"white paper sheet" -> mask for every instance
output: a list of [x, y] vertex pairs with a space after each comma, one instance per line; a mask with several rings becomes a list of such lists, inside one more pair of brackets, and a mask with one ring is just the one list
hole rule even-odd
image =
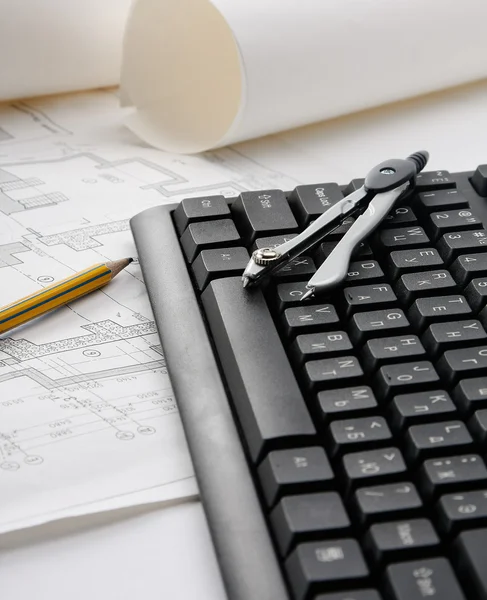
[[[151, 503], [196, 494], [192, 468], [139, 265], [135, 261], [108, 286], [0, 338], [0, 533], [52, 520], [130, 505]], [[96, 92], [10, 104], [0, 107], [0, 307], [91, 264], [136, 254], [127, 219], [147, 207], [205, 193], [233, 195], [248, 189], [295, 186], [294, 179], [261, 167], [231, 148], [199, 157], [181, 157], [141, 146], [140, 141], [123, 127], [123, 113], [113, 92]]]
[[114, 85], [119, 83], [123, 31], [132, 0], [0, 0], [0, 100], [44, 95]]
[[487, 37], [485, 33], [487, 2], [481, 0], [228, 0], [135, 0], [125, 37], [122, 84], [125, 103], [134, 105], [135, 110], [127, 122], [136, 133], [153, 145], [174, 151], [194, 152], [276, 132], [378, 105], [479, 79], [487, 75]]

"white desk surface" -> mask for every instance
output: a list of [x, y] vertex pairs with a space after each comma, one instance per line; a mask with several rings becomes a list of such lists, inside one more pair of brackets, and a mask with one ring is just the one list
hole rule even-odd
[[[46, 528], [0, 538], [0, 575], [2, 600], [157, 600], [223, 600], [225, 596], [200, 502], [194, 501], [171, 507], [129, 510], [113, 514], [108, 522], [106, 516], [54, 524]], [[453, 171], [473, 169], [478, 163], [487, 163], [487, 80], [480, 83], [358, 114], [237, 146], [236, 150], [277, 171], [285, 172], [303, 182], [334, 180], [342, 183], [364, 174], [371, 166], [391, 156], [401, 157], [420, 149], [427, 149], [431, 155], [430, 167]]]

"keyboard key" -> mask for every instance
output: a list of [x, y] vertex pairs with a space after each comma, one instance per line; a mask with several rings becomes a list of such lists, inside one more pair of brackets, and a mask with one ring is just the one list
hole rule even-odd
[[358, 485], [368, 485], [384, 483], [391, 480], [398, 479], [400, 475], [406, 471], [406, 465], [401, 453], [397, 448], [392, 447], [388, 447], [383, 449], [376, 449], [362, 452], [350, 453], [345, 455], [342, 460], [346, 479], [349, 486], [354, 488]]
[[291, 445], [296, 441], [310, 440], [315, 435], [315, 429], [262, 293], [258, 288], [248, 295], [243, 289], [240, 278], [224, 278], [210, 282], [201, 297], [207, 320], [233, 402], [252, 460], [258, 461], [264, 452], [284, 443]]
[[381, 224], [381, 227], [387, 228], [390, 227], [395, 227], [403, 225], [408, 225], [416, 223], [417, 219], [411, 207], [407, 206], [401, 206], [395, 208], [389, 213]]
[[403, 311], [397, 308], [355, 313], [350, 321], [350, 336], [354, 343], [363, 343], [366, 339], [377, 336], [390, 334], [400, 334], [408, 332], [410, 328], [409, 322]]
[[454, 320], [452, 317], [472, 315], [472, 311], [464, 296], [455, 294], [453, 295], [419, 298], [412, 304], [408, 312], [408, 316], [411, 322], [418, 328], [423, 329], [428, 326], [431, 322], [449, 321]]
[[392, 600], [423, 600], [427, 598], [433, 600], [466, 600], [449, 561], [444, 558], [432, 558], [394, 564], [388, 567], [385, 574], [386, 586]]
[[487, 377], [476, 377], [478, 378], [464, 379], [458, 383], [453, 392], [456, 403], [461, 411], [469, 414], [475, 410], [480, 409], [487, 408]]
[[344, 191], [344, 195], [347, 196], [353, 192], [359, 189], [364, 185], [365, 179], [363, 178], [355, 178], [350, 181], [350, 182], [346, 187]]
[[329, 426], [330, 442], [331, 450], [333, 455], [337, 455], [343, 452], [365, 450], [371, 447], [383, 446], [391, 441], [392, 435], [387, 423], [383, 417], [372, 416], [359, 418], [333, 421]]
[[421, 557], [440, 551], [440, 540], [431, 522], [426, 519], [405, 519], [405, 520], [375, 524], [371, 526], [365, 537], [365, 544], [376, 563], [393, 562]]
[[434, 391], [420, 392], [395, 396], [390, 405], [391, 423], [398, 430], [403, 430], [411, 426], [436, 421], [455, 416], [456, 408], [449, 395], [446, 391], [440, 390], [432, 390]]
[[349, 518], [339, 494], [335, 492], [325, 492], [323, 493], [303, 494], [284, 497], [276, 506], [270, 516], [270, 521], [281, 555], [285, 557], [296, 544], [308, 541], [347, 534], [351, 524]]
[[458, 255], [471, 252], [484, 252], [487, 247], [487, 231], [481, 229], [474, 231], [459, 231], [446, 234], [440, 238], [437, 247], [440, 254], [445, 262], [449, 263], [455, 259]]
[[443, 190], [451, 188], [456, 188], [456, 183], [448, 171], [442, 170], [438, 171], [433, 171], [427, 172], [423, 171], [416, 176], [416, 190], [419, 192], [423, 192], [429, 190]]
[[380, 284], [349, 287], [345, 288], [343, 292], [346, 305], [346, 310], [348, 314], [356, 311], [370, 308], [372, 304], [375, 309], [379, 309], [386, 308], [397, 301], [397, 297], [389, 284], [384, 283]]
[[399, 246], [413, 248], [428, 245], [430, 241], [423, 228], [418, 226], [412, 226], [410, 227], [394, 228], [381, 230], [378, 235], [379, 243], [386, 248], [398, 247]]
[[483, 409], [475, 412], [469, 421], [468, 425], [473, 435], [477, 442], [482, 444], [484, 448], [487, 441], [487, 409]]
[[470, 209], [455, 209], [455, 210], [440, 212], [435, 212], [430, 214], [429, 218], [431, 222], [429, 230], [432, 239], [436, 239], [447, 232], [458, 230], [477, 229], [482, 226], [482, 222]]
[[486, 372], [487, 366], [487, 346], [477, 346], [475, 347], [446, 351], [439, 360], [437, 364], [438, 369], [442, 375], [448, 382], [453, 383], [458, 379], [482, 374]]
[[454, 546], [455, 557], [458, 559], [458, 565], [468, 582], [467, 592], [470, 598], [485, 600], [487, 596], [487, 528], [464, 532], [459, 535]]
[[295, 233], [290, 233], [286, 235], [281, 235], [262, 237], [256, 239], [253, 244], [251, 248], [252, 253], [255, 249], [265, 248], [274, 248], [294, 238], [299, 234]]
[[304, 373], [308, 389], [328, 387], [333, 386], [343, 380], [352, 383], [354, 379], [361, 379], [363, 375], [363, 371], [357, 358], [353, 356], [339, 356], [341, 357], [309, 361], [304, 365]]
[[[315, 263], [318, 267], [325, 261], [334, 249], [338, 243], [338, 239], [337, 241], [330, 241], [322, 242], [318, 247], [315, 253]], [[352, 254], [352, 257], [362, 258], [363, 257], [373, 257], [372, 251], [368, 243], [364, 242], [360, 242], [355, 248]]]
[[408, 429], [405, 436], [406, 452], [408, 459], [412, 462], [438, 456], [445, 456], [454, 453], [473, 451], [473, 440], [468, 430], [463, 422], [459, 421], [447, 421], [413, 426]]
[[336, 241], [340, 240], [343, 236], [351, 227], [355, 220], [353, 217], [347, 217], [342, 221], [341, 225], [332, 231], [327, 235], [328, 240], [336, 240]]
[[389, 252], [388, 261], [388, 270], [391, 276], [395, 279], [408, 272], [418, 272], [428, 270], [434, 267], [443, 266], [444, 262], [435, 248], [420, 248], [418, 249], [402, 250]]
[[293, 203], [300, 224], [307, 226], [311, 220], [315, 219], [333, 205], [343, 199], [343, 194], [339, 186], [335, 183], [324, 183], [326, 184], [304, 185], [297, 186], [291, 195], [290, 198]]
[[439, 377], [431, 362], [425, 361], [415, 361], [415, 362], [386, 365], [380, 368], [376, 376], [377, 391], [383, 399], [393, 395], [423, 390], [426, 388], [436, 387], [439, 383]]
[[302, 304], [301, 306], [293, 307], [285, 310], [283, 316], [283, 324], [286, 334], [290, 337], [303, 333], [307, 333], [336, 327], [339, 323], [339, 319], [335, 308], [330, 304], [320, 304], [314, 305]]
[[306, 600], [311, 594], [330, 589], [339, 583], [350, 586], [357, 585], [368, 577], [369, 571], [358, 543], [352, 539], [339, 539], [335, 540], [313, 542], [298, 545], [286, 561], [286, 569], [289, 581], [296, 600]]
[[316, 270], [314, 263], [311, 257], [305, 256], [299, 256], [290, 261], [273, 274], [273, 278], [277, 281], [298, 281], [303, 278], [310, 279]]
[[184, 232], [181, 238], [181, 244], [187, 258], [188, 262], [193, 262], [199, 252], [204, 249], [210, 249], [231, 246], [237, 246], [241, 242], [240, 237], [234, 224], [230, 219], [223, 219], [219, 220], [190, 223]]
[[408, 273], [401, 276], [396, 283], [395, 289], [398, 297], [401, 301], [407, 304], [411, 304], [415, 299], [421, 297], [438, 295], [457, 291], [457, 284], [448, 271], [444, 270], [436, 270], [432, 271]]
[[374, 283], [384, 279], [384, 274], [379, 264], [373, 260], [365, 260], [361, 261], [352, 261], [349, 266], [349, 270], [345, 282], [348, 283], [359, 284]]
[[284, 194], [281, 190], [263, 190], [254, 192], [242, 192], [232, 206], [232, 212], [242, 237], [250, 244], [258, 237], [286, 232], [292, 232], [297, 230], [298, 226]]
[[468, 529], [487, 525], [487, 489], [476, 491], [469, 491], [453, 494], [447, 494], [441, 497], [437, 505], [437, 509], [439, 528], [445, 533], [450, 534], [455, 534], [464, 529]]
[[424, 495], [431, 498], [445, 493], [461, 491], [487, 485], [487, 470], [481, 457], [475, 454], [468, 454], [466, 455], [457, 455], [446, 458], [439, 458], [426, 460], [420, 468], [419, 474], [420, 478], [421, 488]]
[[465, 196], [456, 189], [448, 189], [444, 190], [441, 190], [419, 193], [417, 203], [418, 207], [426, 212], [432, 212], [443, 209], [468, 208], [469, 204]]
[[331, 357], [341, 353], [348, 352], [354, 349], [347, 334], [342, 331], [334, 331], [332, 332], [324, 332], [300, 335], [296, 338], [291, 347], [290, 352], [297, 365], [300, 365], [307, 360]]
[[342, 592], [319, 595], [313, 600], [383, 600], [379, 594], [376, 590], [369, 589], [363, 590], [353, 590]]
[[216, 219], [221, 219], [230, 218], [230, 210], [226, 200], [222, 195], [216, 195], [214, 196], [208, 196], [183, 199], [179, 204], [173, 214], [174, 223], [180, 235], [181, 235], [189, 223], [200, 221], [208, 221]]
[[321, 418], [326, 422], [331, 419], [342, 418], [365, 416], [372, 410], [377, 407], [377, 402], [371, 388], [367, 386], [356, 386], [332, 390], [320, 391], [317, 396], [318, 404], [318, 411]]
[[381, 338], [376, 338], [368, 341], [363, 348], [364, 357], [363, 362], [366, 370], [375, 370], [385, 363], [401, 362], [409, 358], [419, 358], [425, 356], [425, 350], [421, 342], [417, 336], [411, 335]]
[[487, 165], [479, 165], [476, 170], [470, 181], [472, 185], [478, 194], [483, 197], [487, 197]]
[[357, 515], [361, 523], [365, 523], [407, 518], [418, 514], [418, 510], [422, 507], [422, 501], [414, 485], [408, 482], [395, 483], [377, 486], [360, 488], [355, 492], [354, 499], [354, 505], [357, 511]]
[[302, 306], [301, 296], [308, 291], [307, 284], [307, 280], [302, 281], [279, 283], [276, 287], [276, 298], [277, 308], [279, 312], [283, 312], [286, 309], [295, 306]]
[[485, 253], [461, 255], [451, 265], [450, 269], [456, 281], [462, 285], [467, 285], [471, 278], [483, 275], [487, 275], [487, 248]]
[[219, 277], [235, 276], [243, 272], [249, 260], [249, 254], [246, 248], [238, 247], [222, 248], [201, 251], [192, 266], [195, 279], [200, 290], [204, 289], [210, 280]]
[[476, 278], [471, 281], [465, 289], [464, 293], [470, 305], [475, 312], [480, 311], [483, 307], [487, 305], [487, 275], [486, 277]]
[[309, 447], [274, 451], [270, 452], [259, 467], [258, 472], [259, 480], [268, 506], [272, 506], [280, 496], [326, 489], [335, 477], [322, 447]]
[[422, 337], [423, 344], [431, 355], [436, 355], [450, 349], [474, 345], [487, 340], [487, 334], [479, 321], [475, 320], [467, 320], [463, 321], [459, 321], [431, 324]]

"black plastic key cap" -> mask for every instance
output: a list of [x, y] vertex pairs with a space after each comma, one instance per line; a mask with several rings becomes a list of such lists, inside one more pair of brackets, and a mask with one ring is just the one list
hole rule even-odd
[[355, 380], [361, 379], [363, 375], [363, 371], [359, 362], [355, 356], [340, 356], [335, 358], [328, 358], [317, 360], [313, 360], [306, 363], [304, 367], [304, 372], [307, 384], [310, 389], [316, 388], [333, 387], [340, 382], [351, 383]]
[[350, 229], [355, 220], [353, 217], [346, 217], [341, 223], [341, 225], [329, 233], [327, 236], [328, 239], [333, 241], [333, 240], [337, 241], [341, 239], [346, 232]]
[[430, 361], [414, 361], [414, 362], [386, 365], [380, 368], [376, 376], [377, 391], [384, 398], [394, 395], [406, 392], [413, 392], [419, 389], [432, 388], [438, 386], [440, 378]]
[[343, 468], [348, 485], [354, 488], [359, 485], [368, 485], [385, 483], [391, 480], [398, 479], [406, 470], [406, 465], [399, 449], [392, 447], [385, 448], [346, 454], [343, 458]]
[[440, 170], [436, 171], [423, 171], [416, 176], [416, 190], [420, 192], [427, 190], [442, 190], [452, 188], [456, 188], [456, 182], [448, 171], [444, 170]]
[[204, 249], [215, 248], [230, 246], [237, 246], [241, 242], [240, 237], [234, 224], [230, 219], [222, 219], [220, 220], [206, 221], [191, 223], [186, 229], [181, 238], [181, 244], [186, 255], [188, 261], [192, 262], [200, 251]]
[[379, 236], [379, 243], [386, 248], [402, 247], [415, 248], [428, 245], [430, 241], [423, 228], [415, 225], [409, 227], [385, 229], [380, 231]]
[[372, 389], [368, 386], [356, 386], [339, 389], [320, 391], [317, 396], [319, 416], [326, 422], [332, 419], [365, 416], [378, 406]]
[[351, 351], [353, 347], [347, 334], [342, 331], [335, 331], [331, 332], [325, 332], [306, 334], [297, 336], [291, 347], [291, 354], [296, 363], [300, 365], [307, 360], [331, 357]]
[[484, 374], [487, 370], [487, 345], [469, 348], [465, 348], [456, 350], [452, 350], [445, 352], [438, 362], [437, 367], [444, 378], [451, 383], [455, 382], [458, 378], [464, 378]]
[[316, 270], [314, 263], [311, 257], [307, 256], [300, 256], [291, 260], [272, 275], [276, 281], [297, 281], [305, 278], [310, 279]]
[[429, 326], [423, 335], [422, 339], [425, 347], [431, 355], [436, 355], [447, 350], [474, 345], [483, 342], [487, 340], [487, 334], [479, 321], [470, 319], [463, 321], [457, 321], [441, 323], [435, 323]]
[[308, 290], [307, 286], [307, 280], [302, 281], [279, 283], [276, 287], [276, 302], [278, 311], [281, 312], [288, 308], [302, 305], [301, 298]]
[[354, 505], [357, 511], [357, 515], [361, 523], [377, 522], [411, 517], [417, 515], [422, 506], [422, 501], [414, 485], [409, 482], [400, 482], [397, 483], [361, 488], [356, 491], [354, 497]]
[[487, 409], [483, 409], [475, 412], [471, 418], [468, 424], [471, 431], [474, 437], [482, 446], [484, 448], [487, 441]]
[[314, 600], [382, 600], [382, 598], [376, 590], [368, 589], [363, 589], [359, 590], [351, 590], [343, 592], [324, 594], [316, 596]]
[[487, 600], [487, 528], [464, 532], [460, 534], [454, 546], [455, 557], [457, 558], [459, 568], [468, 582], [467, 592], [470, 598], [477, 600]]
[[481, 456], [474, 454], [468, 454], [466, 455], [457, 455], [445, 458], [430, 459], [425, 461], [420, 468], [419, 473], [421, 488], [424, 495], [430, 498], [446, 493], [466, 490], [487, 485], [487, 470]]
[[459, 231], [446, 234], [440, 238], [437, 247], [444, 261], [449, 263], [455, 259], [460, 254], [475, 252], [485, 252], [487, 245], [487, 231], [480, 229], [475, 231]]
[[487, 526], [487, 489], [471, 491], [443, 495], [437, 503], [439, 528], [444, 532], [448, 534], [453, 535], [464, 529], [470, 529], [474, 527]]
[[466, 600], [450, 563], [446, 558], [432, 558], [394, 564], [388, 567], [385, 574], [386, 588], [390, 594], [391, 600], [423, 600], [427, 598], [433, 600]]
[[476, 170], [472, 177], [470, 178], [470, 182], [478, 194], [483, 197], [487, 197], [487, 165], [486, 164], [482, 165], [479, 165]]
[[381, 224], [382, 228], [395, 227], [417, 223], [417, 219], [411, 207], [407, 206], [401, 206], [395, 208], [389, 213]]
[[468, 430], [462, 421], [448, 421], [411, 426], [407, 431], [405, 439], [407, 457], [412, 462], [438, 456], [447, 456], [451, 454], [457, 454], [460, 452], [467, 452], [473, 450], [473, 440]]
[[381, 564], [388, 562], [393, 562], [421, 557], [440, 551], [440, 540], [431, 522], [426, 519], [405, 519], [405, 520], [375, 524], [371, 526], [365, 537], [365, 543], [376, 563]]
[[410, 328], [410, 323], [402, 310], [397, 308], [391, 308], [382, 310], [362, 312], [354, 314], [350, 322], [350, 337], [356, 343], [362, 343], [372, 337], [390, 334], [399, 334], [408, 332]]
[[368, 308], [381, 309], [386, 308], [397, 301], [397, 297], [389, 284], [383, 283], [379, 283], [369, 285], [348, 287], [343, 290], [347, 313], [351, 313], [360, 310], [364, 310]]
[[280, 190], [265, 190], [254, 192], [242, 192], [232, 206], [232, 212], [242, 237], [250, 244], [258, 237], [286, 232], [292, 232], [297, 230], [298, 226], [284, 193]]
[[284, 497], [273, 510], [270, 516], [270, 522], [282, 556], [286, 556], [294, 545], [302, 542], [347, 534], [351, 524], [346, 510], [338, 493], [334, 492], [321, 492], [323, 493], [302, 494]]
[[339, 319], [336, 311], [333, 305], [329, 304], [318, 304], [314, 305], [302, 304], [299, 306], [293, 307], [285, 310], [283, 316], [283, 323], [286, 334], [291, 337], [302, 333], [306, 333], [334, 328], [339, 324]]
[[487, 274], [487, 247], [485, 253], [460, 255], [451, 265], [450, 269], [456, 281], [462, 285], [467, 285], [470, 279]]
[[476, 229], [482, 226], [482, 222], [470, 209], [457, 209], [453, 210], [440, 212], [433, 212], [429, 217], [431, 223], [429, 230], [433, 239], [436, 239], [447, 232], [458, 230]]
[[344, 283], [368, 284], [377, 282], [384, 279], [384, 274], [378, 262], [374, 260], [361, 260], [359, 261], [353, 261], [350, 263], [348, 273]]
[[412, 425], [416, 425], [445, 419], [455, 417], [456, 407], [447, 392], [443, 390], [435, 390], [424, 392], [418, 392], [410, 394], [402, 394], [394, 397], [389, 407], [392, 425], [399, 430], [403, 430]]
[[459, 316], [468, 316], [473, 313], [466, 299], [463, 295], [454, 295], [431, 297], [419, 298], [413, 303], [408, 312], [408, 317], [415, 326], [421, 329], [426, 328], [431, 322], [450, 321]]
[[469, 205], [466, 198], [462, 193], [455, 189], [446, 189], [419, 193], [416, 205], [422, 210], [429, 212], [434, 212], [440, 210], [446, 210], [466, 207], [467, 209]]
[[305, 185], [297, 186], [291, 195], [290, 198], [294, 205], [299, 220], [302, 225], [308, 225], [310, 221], [318, 217], [329, 208], [345, 197], [336, 183], [323, 183], [325, 184]]
[[206, 250], [202, 250], [193, 263], [192, 268], [196, 282], [200, 290], [203, 290], [209, 281], [215, 278], [233, 276], [243, 273], [249, 259], [249, 254], [245, 247], [229, 247]]
[[365, 345], [363, 349], [364, 358], [363, 363], [367, 370], [375, 370], [386, 363], [400, 362], [412, 358], [423, 358], [425, 354], [425, 350], [421, 342], [417, 336], [411, 335], [400, 336], [381, 338], [376, 338], [368, 341]]
[[356, 540], [350, 539], [334, 539], [336, 540], [312, 542], [298, 545], [286, 561], [286, 569], [289, 581], [296, 600], [304, 600], [314, 593], [335, 588], [339, 585], [344, 586], [353, 586], [365, 581], [369, 574], [368, 568], [359, 545]]
[[325, 452], [322, 447], [309, 447], [274, 451], [270, 452], [258, 468], [258, 474], [263, 493], [268, 505], [272, 506], [280, 496], [301, 492], [306, 492], [326, 489], [334, 479], [334, 475]]
[[445, 270], [440, 269], [431, 271], [408, 273], [401, 276], [396, 283], [395, 287], [396, 293], [400, 300], [407, 304], [411, 304], [416, 298], [427, 296], [442, 295], [457, 291], [457, 284], [449, 272]]
[[220, 195], [188, 198], [183, 199], [177, 207], [173, 214], [174, 222], [179, 233], [181, 235], [189, 223], [193, 222], [229, 218], [230, 216], [230, 210], [224, 197]]
[[254, 242], [251, 248], [252, 253], [255, 249], [266, 248], [273, 248], [293, 239], [298, 233], [290, 233], [286, 235], [280, 235], [257, 238]]
[[487, 275], [486, 277], [476, 278], [471, 281], [465, 289], [464, 293], [470, 305], [475, 312], [480, 311], [483, 307], [487, 305]]
[[265, 450], [284, 445], [292, 445], [296, 441], [310, 440], [316, 432], [261, 291], [256, 289], [250, 295], [242, 289], [241, 279], [233, 277], [211, 281], [201, 297], [213, 339], [241, 427], [253, 460], [258, 460]]
[[390, 444], [392, 435], [385, 419], [381, 417], [372, 416], [359, 418], [333, 421], [329, 427], [329, 434], [331, 450], [334, 455], [340, 454], [346, 452], [365, 449]]
[[416, 249], [401, 250], [389, 252], [388, 260], [388, 271], [393, 278], [397, 278], [402, 275], [409, 272], [419, 272], [432, 269], [433, 268], [443, 266], [444, 262], [436, 249], [432, 248], [420, 248]]
[[480, 377], [463, 379], [458, 383], [453, 392], [455, 401], [462, 412], [469, 414], [478, 409], [487, 408], [487, 376]]
[[[322, 242], [318, 247], [316, 251], [314, 256], [316, 265], [319, 266], [325, 261], [334, 249], [338, 243], [338, 240], [334, 241]], [[355, 248], [351, 256], [357, 258], [373, 257], [372, 250], [367, 242], [360, 242]]]

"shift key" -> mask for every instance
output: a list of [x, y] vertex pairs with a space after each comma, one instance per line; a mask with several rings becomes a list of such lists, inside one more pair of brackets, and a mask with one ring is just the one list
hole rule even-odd
[[248, 244], [253, 243], [256, 237], [280, 234], [297, 230], [298, 225], [283, 191], [279, 190], [266, 190], [255, 192], [242, 192], [232, 206], [232, 212], [239, 231]]

